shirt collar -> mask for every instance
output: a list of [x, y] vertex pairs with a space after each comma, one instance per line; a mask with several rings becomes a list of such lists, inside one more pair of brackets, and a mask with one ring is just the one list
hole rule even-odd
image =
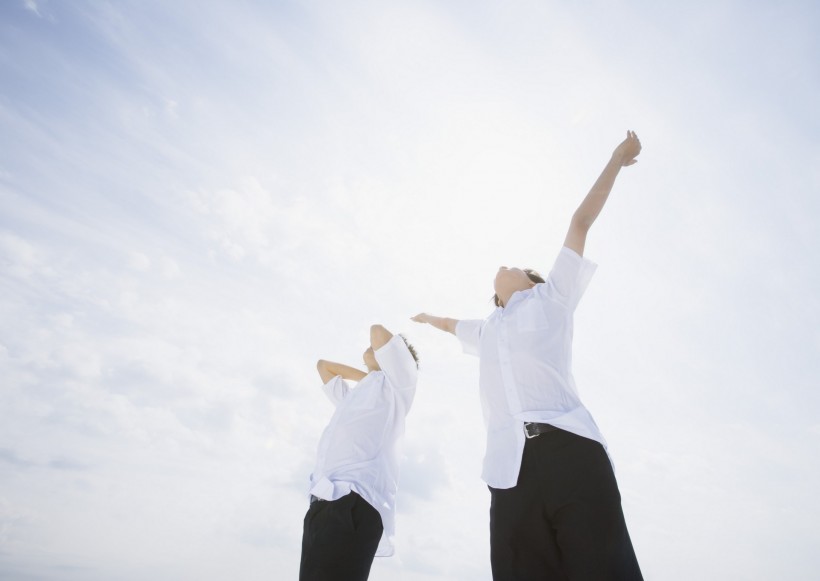
[[533, 289], [529, 288], [524, 290], [515, 291], [511, 296], [507, 304], [503, 309], [507, 309], [514, 304], [523, 300], [531, 293]]

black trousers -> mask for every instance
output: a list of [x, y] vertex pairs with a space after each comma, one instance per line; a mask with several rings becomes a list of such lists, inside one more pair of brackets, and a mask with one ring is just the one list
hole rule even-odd
[[319, 501], [311, 503], [304, 520], [301, 561], [299, 581], [366, 581], [383, 531], [382, 519], [377, 510], [354, 491], [347, 495], [334, 501]]
[[642, 576], [627, 529], [621, 505], [621, 498], [610, 462], [604, 449], [598, 442], [558, 429], [526, 441], [518, 483], [511, 489], [490, 489], [491, 562], [494, 581], [533, 581], [538, 580], [583, 581], [640, 581]]

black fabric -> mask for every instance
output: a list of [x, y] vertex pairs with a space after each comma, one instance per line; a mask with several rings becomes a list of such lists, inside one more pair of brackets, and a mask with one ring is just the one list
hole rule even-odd
[[490, 489], [491, 561], [494, 581], [641, 581], [642, 576], [629, 536], [623, 514], [620, 495], [610, 461], [603, 447], [597, 442], [560, 429], [526, 441], [518, 483], [511, 489]]
[[351, 493], [335, 501], [317, 501], [311, 503], [304, 520], [304, 526], [299, 581], [365, 581], [368, 577], [370, 570], [383, 530], [381, 518], [377, 510], [355, 492]]

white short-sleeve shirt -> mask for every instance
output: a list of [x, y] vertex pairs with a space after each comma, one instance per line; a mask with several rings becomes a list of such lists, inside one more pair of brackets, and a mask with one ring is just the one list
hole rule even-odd
[[325, 500], [336, 500], [353, 491], [360, 495], [380, 513], [385, 529], [376, 556], [389, 556], [393, 554], [393, 539], [395, 528], [395, 502], [398, 480], [398, 461], [396, 446], [405, 429], [405, 418], [414, 398], [417, 378], [417, 366], [402, 338], [396, 335], [374, 353], [381, 370], [370, 372], [353, 389], [338, 375], [322, 387], [336, 409], [319, 442], [316, 465], [311, 476], [309, 493]]
[[545, 283], [536, 284], [533, 288], [514, 293], [504, 308], [498, 307], [486, 320], [463, 320], [456, 325], [456, 332], [465, 352], [480, 357], [479, 383], [483, 413], [487, 432], [487, 442], [482, 475], [485, 482], [494, 488], [504, 489], [516, 486], [525, 442], [524, 422], [548, 423], [565, 430], [598, 441], [606, 448], [605, 441], [591, 415], [580, 401], [571, 371], [573, 326], [573, 313], [597, 266], [568, 248], [563, 246]]

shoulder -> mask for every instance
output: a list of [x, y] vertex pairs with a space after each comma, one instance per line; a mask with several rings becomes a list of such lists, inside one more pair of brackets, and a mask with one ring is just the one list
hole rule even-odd
[[415, 383], [417, 369], [416, 358], [405, 338], [399, 334], [392, 334], [380, 325], [372, 325], [371, 330], [371, 345], [374, 351], [374, 355], [379, 367], [384, 373], [389, 382], [399, 388], [411, 382]]

